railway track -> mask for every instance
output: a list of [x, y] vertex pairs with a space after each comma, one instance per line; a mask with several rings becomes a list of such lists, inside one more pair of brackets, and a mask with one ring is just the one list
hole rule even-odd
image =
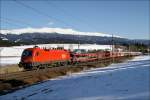
[[[107, 63], [107, 64], [111, 62], [112, 60], [112, 58], [106, 58], [104, 59], [97, 60], [95, 61], [85, 62], [79, 63], [72, 65], [67, 65], [56, 67], [50, 67], [42, 69], [33, 70], [27, 71], [21, 71], [10, 73], [4, 74], [0, 74], [0, 79], [3, 80], [8, 80], [13, 79], [20, 80], [29, 79], [37, 75], [41, 75], [47, 73], [58, 71], [60, 71], [66, 68], [66, 69], [69, 68], [79, 68], [79, 67], [83, 69], [87, 68], [88, 67], [98, 67], [95, 65], [103, 63]], [[123, 58], [125, 57], [118, 57], [120, 58], [116, 58], [116, 60]]]

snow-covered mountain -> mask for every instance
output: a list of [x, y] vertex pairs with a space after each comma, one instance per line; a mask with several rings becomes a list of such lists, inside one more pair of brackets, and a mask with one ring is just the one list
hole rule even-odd
[[[0, 46], [6, 46], [6, 44], [9, 46], [15, 45], [28, 44], [40, 44], [57, 43], [73, 43], [90, 44], [99, 44], [110, 45], [113, 43], [112, 40], [113, 39], [114, 43], [117, 44], [134, 44], [135, 42], [144, 43], [145, 45], [149, 45], [150, 40], [132, 40], [125, 38], [123, 38], [119, 36], [113, 35], [114, 39], [113, 37], [112, 39], [112, 35], [96, 32], [80, 32], [72, 29], [54, 28], [49, 28], [46, 27], [42, 28], [28, 28], [18, 29], [4, 30], [0, 30]], [[6, 40], [7, 38], [7, 42]]]
[[[26, 44], [30, 44], [53, 43], [80, 43], [89, 43], [106, 44], [110, 44], [112, 39], [112, 35], [102, 33], [94, 32], [80, 32], [72, 29], [54, 28], [49, 28], [45, 27], [43, 28], [28, 28], [18, 29], [4, 30], [0, 30], [0, 37], [7, 38], [9, 41], [14, 43], [15, 44], [20, 42], [21, 43]], [[118, 36], [114, 35], [114, 38], [121, 38]]]
[[[5, 30], [0, 30], [0, 33], [3, 34], [7, 35], [8, 34], [15, 34], [19, 35], [25, 33], [47, 33], [51, 34], [52, 33], [56, 33], [68, 35], [79, 35], [94, 36], [100, 36], [107, 37], [111, 37], [112, 35], [102, 33], [96, 32], [82, 32], [71, 29], [56, 28], [50, 28], [44, 27], [42, 28], [27, 28], [19, 29]], [[114, 37], [118, 37], [120, 36], [116, 36]]]

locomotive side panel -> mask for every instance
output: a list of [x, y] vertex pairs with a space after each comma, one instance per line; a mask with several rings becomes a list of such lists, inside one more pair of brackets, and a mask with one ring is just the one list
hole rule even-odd
[[64, 60], [63, 59], [65, 60], [69, 58], [69, 55], [67, 51], [61, 50], [46, 50], [48, 51], [42, 50], [38, 50], [37, 52], [36, 50], [34, 57], [35, 57], [35, 61], [43, 62], [46, 61], [60, 60]]
[[24, 69], [30, 69], [39, 67], [43, 66], [47, 65], [46, 66], [53, 63], [63, 62], [67, 62], [70, 61], [70, 54], [67, 50], [53, 49], [48, 49], [32, 48], [27, 48], [29, 49], [25, 49], [21, 58], [21, 60], [19, 64], [19, 67], [24, 67]]
[[48, 63], [58, 62], [69, 61], [70, 60], [70, 56], [68, 52], [63, 50], [38, 50], [40, 51], [36, 51], [34, 58], [34, 62], [41, 63], [41, 64]]

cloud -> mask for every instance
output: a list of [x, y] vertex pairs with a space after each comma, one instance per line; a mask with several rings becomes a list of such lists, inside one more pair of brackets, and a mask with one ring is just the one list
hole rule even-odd
[[51, 22], [48, 22], [47, 26], [48, 25], [53, 25], [55, 23]]

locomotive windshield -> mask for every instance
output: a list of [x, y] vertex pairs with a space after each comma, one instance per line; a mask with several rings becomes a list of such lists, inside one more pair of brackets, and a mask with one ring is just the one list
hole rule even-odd
[[26, 50], [24, 50], [22, 54], [22, 56], [32, 56], [32, 51]]

